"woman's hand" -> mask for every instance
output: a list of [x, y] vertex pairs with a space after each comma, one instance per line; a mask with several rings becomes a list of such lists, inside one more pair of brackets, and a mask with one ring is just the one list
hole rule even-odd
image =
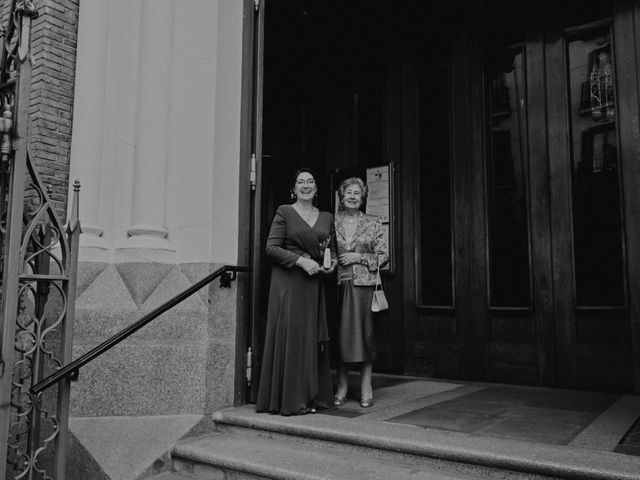
[[362, 254], [354, 252], [345, 252], [339, 256], [339, 261], [342, 266], [346, 266], [352, 264], [356, 264], [360, 263], [362, 256]]
[[310, 258], [300, 256], [296, 262], [296, 264], [302, 268], [308, 275], [312, 276], [320, 272], [321, 268], [319, 264], [315, 261]]

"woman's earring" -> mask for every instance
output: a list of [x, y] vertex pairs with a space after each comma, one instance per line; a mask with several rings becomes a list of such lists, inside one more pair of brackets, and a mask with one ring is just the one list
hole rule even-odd
[[290, 192], [290, 197], [292, 201], [293, 201], [297, 200], [297, 196], [292, 192]]

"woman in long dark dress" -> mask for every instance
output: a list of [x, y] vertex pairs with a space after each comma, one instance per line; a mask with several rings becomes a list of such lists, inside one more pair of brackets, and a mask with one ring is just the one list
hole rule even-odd
[[[273, 262], [268, 304], [267, 323], [261, 374], [256, 406], [257, 412], [268, 412], [286, 415], [313, 413], [316, 408], [328, 408], [334, 406], [327, 343], [329, 339], [326, 314], [324, 281], [337, 265], [333, 232], [333, 216], [328, 212], [321, 212], [312, 203], [318, 191], [313, 172], [308, 169], [301, 169], [296, 173], [292, 191], [295, 201], [292, 205], [281, 205], [276, 212], [267, 241], [266, 252]], [[330, 256], [325, 264], [324, 257], [328, 247]]]
[[342, 210], [335, 215], [335, 226], [339, 260], [338, 272], [340, 321], [339, 326], [340, 363], [337, 370], [338, 384], [334, 404], [338, 406], [345, 404], [348, 387], [348, 364], [359, 364], [361, 373], [360, 404], [364, 409], [373, 405], [372, 374], [372, 362], [375, 358], [376, 352], [373, 318], [371, 307], [373, 293], [379, 268], [388, 262], [389, 255], [380, 218], [360, 211], [367, 194], [367, 187], [359, 177], [353, 177], [343, 181], [338, 189]]

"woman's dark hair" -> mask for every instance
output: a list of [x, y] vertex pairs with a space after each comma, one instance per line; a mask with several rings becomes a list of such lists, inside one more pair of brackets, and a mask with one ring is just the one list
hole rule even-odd
[[290, 184], [292, 191], [295, 186], [298, 176], [302, 173], [308, 173], [312, 175], [314, 180], [316, 181], [316, 186], [317, 184], [317, 176], [316, 172], [312, 169], [307, 167], [302, 167], [295, 172], [291, 180]]
[[[296, 200], [295, 191], [295, 187], [298, 176], [302, 173], [309, 173], [313, 178], [316, 183], [316, 188], [318, 184], [316, 172], [312, 169], [307, 167], [302, 167], [296, 171], [291, 179], [290, 186], [290, 197], [293, 204]], [[317, 203], [317, 190], [316, 195], [313, 200], [313, 204], [316, 205]]]

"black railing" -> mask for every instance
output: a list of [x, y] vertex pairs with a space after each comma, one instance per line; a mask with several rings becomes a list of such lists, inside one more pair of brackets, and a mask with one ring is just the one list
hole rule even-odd
[[248, 267], [225, 265], [210, 274], [145, 315], [131, 325], [122, 330], [86, 353], [33, 386], [30, 389], [33, 394], [37, 394], [52, 386], [64, 378], [78, 379], [79, 369], [97, 357], [115, 346], [168, 310], [180, 303], [216, 278], [220, 277], [221, 287], [230, 287], [230, 282], [235, 279], [235, 272], [246, 272], [250, 270]]

